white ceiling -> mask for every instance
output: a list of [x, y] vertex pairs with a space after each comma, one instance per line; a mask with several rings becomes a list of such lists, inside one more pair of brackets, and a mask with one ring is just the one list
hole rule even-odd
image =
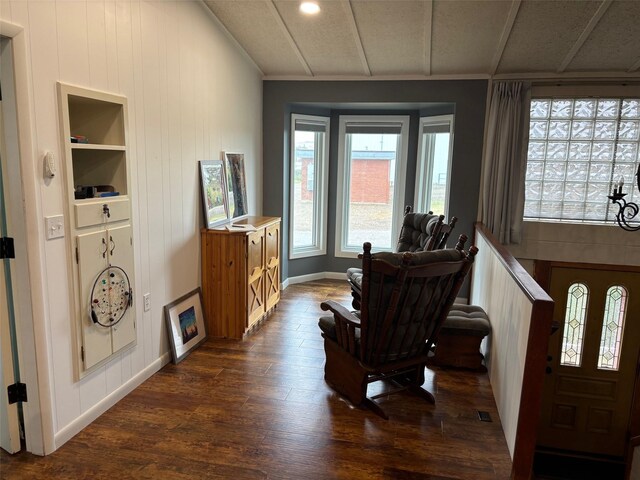
[[299, 0], [204, 0], [207, 6], [268, 78], [331, 78], [350, 77], [403, 78], [451, 77], [503, 75], [538, 76], [640, 76], [640, 0], [318, 0], [322, 12], [315, 16], [306, 16], [298, 12]]

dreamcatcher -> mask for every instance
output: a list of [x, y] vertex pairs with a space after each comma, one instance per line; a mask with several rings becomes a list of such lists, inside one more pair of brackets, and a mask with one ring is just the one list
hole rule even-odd
[[89, 315], [93, 322], [103, 327], [110, 328], [117, 324], [124, 316], [127, 310], [133, 304], [133, 295], [128, 275], [121, 267], [115, 266], [108, 266], [98, 274], [91, 290], [90, 298]]

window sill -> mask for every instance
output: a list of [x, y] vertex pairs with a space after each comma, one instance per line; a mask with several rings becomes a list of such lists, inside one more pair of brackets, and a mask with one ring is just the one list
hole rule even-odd
[[326, 255], [326, 249], [314, 249], [312, 250], [308, 250], [293, 252], [289, 252], [289, 260], [295, 260], [300, 259], [317, 256], [321, 256]]

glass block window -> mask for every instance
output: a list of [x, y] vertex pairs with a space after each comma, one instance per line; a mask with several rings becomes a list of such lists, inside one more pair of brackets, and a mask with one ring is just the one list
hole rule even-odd
[[618, 370], [626, 312], [628, 293], [624, 287], [620, 286], [612, 286], [607, 290], [605, 305], [598, 363], [598, 369], [611, 370]]
[[577, 99], [532, 99], [530, 110], [530, 125], [525, 192], [525, 219], [558, 221], [562, 220], [603, 223], [613, 221], [617, 207], [606, 197], [612, 193], [613, 186], [622, 176], [626, 185], [627, 201], [640, 201], [640, 194], [632, 187], [640, 160], [640, 99], [591, 98]]
[[575, 283], [569, 286], [568, 292], [562, 343], [560, 363], [566, 366], [581, 366], [582, 354], [584, 339], [584, 335], [586, 324], [586, 318], [589, 295], [587, 286], [581, 283]]

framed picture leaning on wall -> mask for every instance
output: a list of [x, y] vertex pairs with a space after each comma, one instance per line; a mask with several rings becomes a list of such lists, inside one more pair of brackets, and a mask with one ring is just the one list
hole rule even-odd
[[202, 195], [202, 200], [205, 222], [208, 228], [211, 228], [221, 224], [226, 223], [229, 219], [226, 181], [225, 162], [221, 160], [208, 160], [206, 161], [199, 161]]
[[169, 304], [164, 307], [164, 313], [172, 355], [173, 363], [177, 364], [185, 358], [191, 351], [204, 342], [207, 336], [202, 305], [202, 296], [200, 286]]
[[236, 220], [248, 216], [246, 184], [244, 162], [244, 154], [240, 153], [223, 152], [223, 157], [227, 174], [227, 194], [229, 209], [229, 219]]

